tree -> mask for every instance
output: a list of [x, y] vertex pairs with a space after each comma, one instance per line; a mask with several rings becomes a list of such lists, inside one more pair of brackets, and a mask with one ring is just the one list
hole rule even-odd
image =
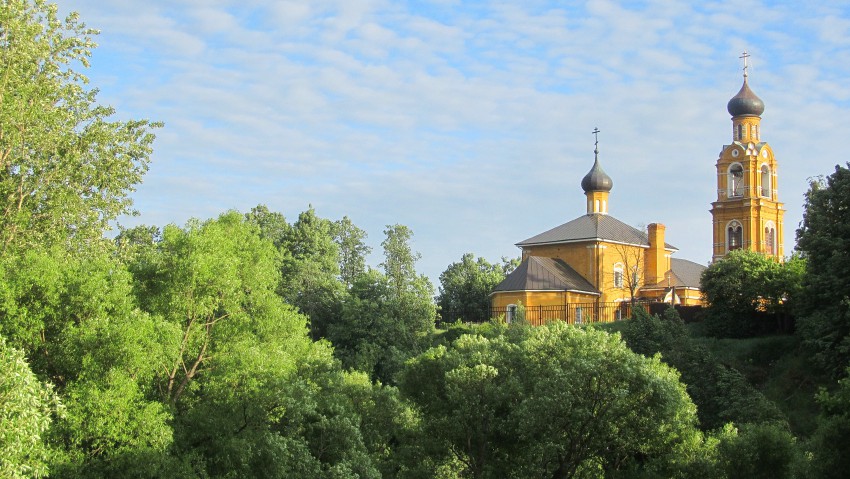
[[342, 220], [335, 222], [333, 228], [334, 238], [339, 248], [339, 260], [340, 280], [345, 284], [347, 288], [351, 288], [354, 281], [358, 276], [364, 273], [366, 269], [365, 262], [365, 257], [371, 252], [371, 248], [365, 245], [364, 241], [367, 235], [365, 231], [359, 228], [345, 215]]
[[111, 121], [114, 109], [96, 103], [97, 89], [86, 89], [87, 79], [74, 68], [87, 67], [96, 31], [88, 28], [73, 13], [63, 20], [57, 17], [57, 6], [41, 0], [11, 0], [0, 4], [0, 131], [0, 227], [3, 251], [49, 243], [76, 244], [100, 240], [110, 221], [122, 214], [131, 212], [131, 201], [128, 195], [146, 172], [154, 136], [150, 130], [160, 125], [145, 120]]
[[468, 321], [482, 322], [489, 319], [490, 301], [490, 294], [493, 290], [505, 277], [503, 265], [490, 263], [485, 259], [480, 257], [476, 260], [471, 252], [462, 256], [460, 262], [451, 263], [440, 276], [440, 287], [437, 303], [443, 321], [448, 321], [452, 322], [459, 319], [464, 319]]
[[719, 261], [712, 263], [703, 273], [701, 279], [701, 287], [708, 304], [705, 322], [710, 333], [722, 337], [746, 337], [761, 333], [780, 329], [778, 319], [789, 312], [794, 301], [799, 295], [802, 270], [802, 260], [795, 257], [784, 263], [780, 263], [771, 258], [756, 252], [745, 250], [737, 250], [731, 252]]
[[[622, 286], [629, 291], [630, 301], [634, 304], [638, 289], [644, 284], [645, 280], [644, 255], [643, 249], [632, 245], [617, 243], [610, 244], [612, 250], [623, 269], [614, 271], [614, 277], [612, 280], [615, 286], [619, 282]], [[621, 275], [618, 282], [617, 274]]]
[[719, 444], [720, 462], [728, 477], [733, 478], [738, 477], [772, 479], [796, 478], [796, 469], [803, 461], [799, 446], [786, 424], [769, 422], [755, 424], [746, 424], [739, 429], [729, 428], [723, 436]]
[[380, 265], [384, 268], [385, 274], [389, 281], [396, 296], [400, 296], [416, 279], [415, 263], [420, 259], [421, 255], [417, 252], [413, 252], [410, 243], [413, 233], [408, 226], [396, 224], [388, 225], [384, 231], [385, 239], [382, 243], [385, 261]]
[[561, 322], [541, 327], [510, 328], [492, 338], [475, 335], [462, 336], [449, 347], [438, 346], [409, 362], [401, 376], [400, 391], [420, 409], [423, 423], [422, 453], [438, 464], [455, 465], [455, 474], [478, 478], [492, 477], [563, 478], [622, 474], [662, 458], [700, 436], [694, 428], [695, 409], [673, 369], [661, 363], [658, 357], [648, 358], [632, 353], [618, 337], [599, 331], [572, 327]]
[[818, 427], [811, 440], [809, 448], [813, 456], [812, 465], [812, 477], [821, 478], [833, 478], [837, 479], [846, 475], [846, 471], [850, 468], [850, 459], [846, 452], [850, 446], [850, 367], [845, 372], [845, 377], [838, 381], [837, 387], [832, 393], [823, 388], [817, 395], [817, 400], [821, 407], [821, 412], [818, 419]]
[[286, 221], [285, 217], [280, 213], [270, 211], [267, 206], [260, 204], [250, 210], [245, 216], [246, 221], [259, 229], [261, 237], [272, 242], [276, 248], [280, 249], [283, 245], [287, 237], [291, 232], [291, 227]]
[[44, 437], [51, 420], [51, 414], [57, 411], [58, 401], [50, 386], [40, 382], [30, 369], [21, 351], [7, 345], [5, 339], [0, 335], [0, 476], [13, 479], [46, 476], [49, 450]]
[[651, 315], [642, 308], [636, 308], [631, 318], [623, 323], [621, 332], [624, 340], [632, 351], [650, 357], [660, 354], [663, 361], [681, 373], [681, 379], [687, 386], [687, 392], [696, 405], [701, 428], [705, 431], [716, 429], [729, 422], [739, 424], [784, 421], [784, 417], [775, 404], [753, 387], [739, 371], [722, 363], [703, 345], [697, 343], [690, 336], [676, 310], [670, 306], [662, 317]]
[[311, 206], [307, 211], [302, 212], [297, 220], [283, 237], [283, 241], [280, 249], [283, 257], [282, 268], [282, 280], [279, 292], [288, 303], [295, 306], [310, 319], [311, 334], [314, 340], [325, 337], [328, 323], [338, 316], [341, 301], [344, 294], [344, 286], [339, 280], [339, 248], [334, 239], [334, 223], [317, 215]]
[[850, 169], [837, 165], [834, 173], [818, 181], [812, 181], [806, 197], [805, 208], [802, 224], [797, 231], [798, 248], [807, 260], [804, 281], [804, 289], [799, 314], [798, 327], [805, 344], [811, 348], [818, 363], [836, 377], [843, 374], [844, 369], [850, 362], [850, 291]]

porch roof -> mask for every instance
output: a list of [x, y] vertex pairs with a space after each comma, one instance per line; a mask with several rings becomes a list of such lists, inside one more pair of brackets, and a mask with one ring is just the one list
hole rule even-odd
[[593, 295], [601, 295], [600, 291], [565, 262], [559, 259], [531, 256], [524, 261], [512, 272], [494, 289], [494, 293], [512, 291], [562, 291], [583, 293]]

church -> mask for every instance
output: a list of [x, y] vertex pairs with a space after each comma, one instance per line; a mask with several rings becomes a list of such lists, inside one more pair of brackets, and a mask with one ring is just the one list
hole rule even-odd
[[[533, 325], [552, 320], [562, 320], [572, 323], [611, 321], [627, 317], [634, 302], [659, 302], [682, 305], [703, 305], [699, 279], [705, 266], [688, 260], [672, 257], [678, 249], [665, 241], [665, 225], [651, 222], [645, 231], [628, 225], [609, 214], [609, 198], [614, 182], [599, 163], [598, 129], [594, 129], [597, 136], [593, 167], [579, 182], [586, 198], [586, 214], [515, 244], [521, 249], [521, 264], [498, 285], [491, 294], [493, 311], [503, 313], [509, 321], [521, 311]], [[732, 120], [732, 143], [723, 146], [716, 164], [717, 200], [712, 203], [713, 237], [712, 261], [717, 261], [734, 249], [746, 249], [759, 252], [779, 260], [783, 259], [783, 204], [777, 201], [777, 163], [770, 145], [761, 140], [760, 123], [765, 104], [748, 86], [747, 56], [744, 52], [744, 81], [740, 90], [726, 105]]]

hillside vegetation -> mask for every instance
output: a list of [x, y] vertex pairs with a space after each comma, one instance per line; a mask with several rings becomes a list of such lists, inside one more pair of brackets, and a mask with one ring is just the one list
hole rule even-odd
[[[850, 231], [850, 171], [844, 168], [811, 188], [799, 241], [805, 259], [780, 264], [738, 252], [709, 268], [704, 286], [711, 302], [702, 323], [686, 326], [671, 308], [661, 318], [641, 312], [618, 324], [577, 328], [560, 321], [539, 327], [493, 321], [476, 324], [453, 323], [436, 332], [437, 308], [486, 304], [482, 298], [516, 263], [508, 258], [497, 264], [467, 254], [443, 273], [437, 302], [432, 282], [417, 272], [412, 230], [399, 223], [385, 226], [380, 265], [367, 265], [366, 233], [347, 218], [328, 220], [309, 208], [292, 221], [262, 205], [184, 224], [122, 228], [115, 239], [104, 239], [110, 221], [132, 212], [130, 194], [147, 169], [157, 122], [116, 120], [77, 68], [86, 68], [95, 35], [74, 16], [58, 19], [56, 6], [39, 0], [11, 0], [0, 3], [0, 248], [0, 477], [113, 478], [477, 478], [738, 478], [841, 477], [850, 467], [850, 383], [846, 370], [850, 356]], [[776, 335], [792, 312], [796, 317], [796, 334]]]

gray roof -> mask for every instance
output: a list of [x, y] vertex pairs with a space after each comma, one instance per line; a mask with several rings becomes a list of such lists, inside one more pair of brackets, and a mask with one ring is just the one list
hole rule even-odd
[[498, 285], [494, 288], [494, 292], [505, 291], [563, 291], [582, 292], [590, 294], [601, 294], [598, 290], [589, 282], [565, 262], [559, 259], [531, 256], [525, 260]]
[[677, 287], [700, 288], [700, 280], [702, 273], [706, 268], [706, 266], [684, 259], [671, 258], [670, 280], [665, 279], [654, 285], [648, 285], [645, 287], [649, 289], [660, 288], [665, 288], [670, 286]]
[[[549, 244], [570, 243], [588, 241], [605, 241], [617, 243], [631, 244], [649, 247], [649, 241], [646, 233], [626, 224], [619, 220], [607, 214], [587, 214], [542, 233], [517, 243], [518, 247]], [[665, 242], [665, 249], [678, 250], [673, 246]]]

